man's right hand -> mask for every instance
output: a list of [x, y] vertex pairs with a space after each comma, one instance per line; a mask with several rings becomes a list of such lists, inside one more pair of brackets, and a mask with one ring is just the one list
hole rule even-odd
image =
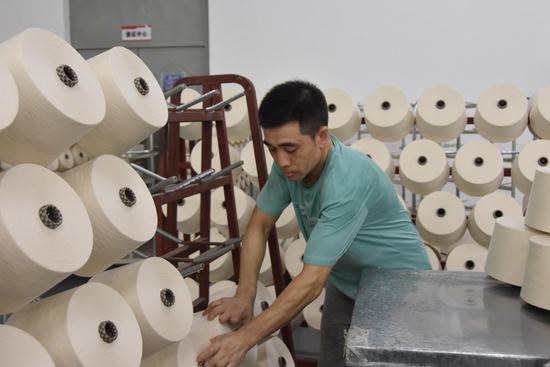
[[203, 313], [207, 318], [208, 320], [212, 320], [219, 316], [220, 323], [229, 323], [233, 325], [244, 324], [251, 320], [253, 316], [253, 303], [240, 296], [234, 296], [236, 297], [223, 298], [211, 302], [207, 308]]

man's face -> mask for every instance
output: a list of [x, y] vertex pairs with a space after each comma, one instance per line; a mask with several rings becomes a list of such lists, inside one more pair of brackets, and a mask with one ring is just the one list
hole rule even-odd
[[291, 180], [303, 180], [320, 162], [322, 157], [319, 133], [313, 138], [309, 135], [300, 133], [299, 122], [290, 122], [282, 126], [275, 128], [264, 129], [264, 142], [276, 163], [281, 169], [287, 178]]

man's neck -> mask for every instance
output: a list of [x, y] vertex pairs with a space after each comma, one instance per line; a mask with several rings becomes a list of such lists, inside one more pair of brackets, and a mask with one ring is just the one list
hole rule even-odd
[[320, 161], [316, 167], [304, 178], [304, 182], [306, 187], [312, 187], [317, 181], [320, 177], [323, 171], [327, 161], [330, 153], [333, 148], [333, 143], [331, 139], [330, 142], [326, 149], [322, 152], [322, 156]]

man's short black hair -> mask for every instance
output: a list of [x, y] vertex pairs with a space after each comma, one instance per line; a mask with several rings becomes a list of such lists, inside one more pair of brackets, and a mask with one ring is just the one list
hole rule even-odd
[[265, 129], [280, 127], [290, 122], [299, 121], [300, 133], [309, 135], [313, 138], [322, 126], [328, 126], [328, 112], [326, 99], [320, 89], [313, 84], [305, 81], [297, 81], [290, 81], [277, 85], [270, 90], [262, 100], [259, 110], [259, 121], [261, 126]]

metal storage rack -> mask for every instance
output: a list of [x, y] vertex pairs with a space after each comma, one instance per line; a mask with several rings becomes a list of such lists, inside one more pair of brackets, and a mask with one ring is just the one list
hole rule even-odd
[[[238, 226], [231, 170], [243, 163], [231, 164], [229, 156], [228, 139], [223, 107], [234, 100], [244, 96], [246, 100], [260, 188], [267, 182], [267, 171], [261, 133], [258, 121], [256, 93], [254, 86], [248, 79], [236, 74], [186, 77], [178, 81], [174, 89], [166, 93], [171, 99], [168, 123], [160, 132], [159, 177], [158, 192], [153, 195], [159, 219], [159, 227], [156, 238], [156, 255], [165, 258], [178, 266], [179, 261], [184, 265], [177, 267], [185, 277], [197, 272], [199, 284], [199, 297], [194, 303], [195, 312], [203, 309], [208, 305], [209, 262], [231, 250], [235, 277], [238, 282], [240, 246], [241, 239]], [[200, 193], [201, 197], [200, 224], [200, 236], [192, 241], [187, 235], [182, 241], [178, 238], [176, 205], [179, 200]], [[211, 190], [220, 187], [224, 187], [225, 201], [228, 219], [229, 239], [222, 243], [210, 243], [210, 208]], [[188, 178], [187, 173], [191, 169], [191, 164], [186, 160], [185, 141], [179, 135], [180, 123], [202, 121], [202, 147], [201, 168], [202, 172]], [[283, 291], [284, 285], [279, 246], [276, 232], [274, 228], [268, 236], [268, 246], [271, 259], [274, 283], [277, 296]], [[215, 173], [211, 167], [212, 131], [213, 124], [216, 128], [220, 159], [222, 169]], [[203, 88], [201, 97], [190, 103], [180, 104], [180, 90], [190, 86]], [[221, 90], [223, 84], [239, 84], [245, 92], [224, 101]], [[283, 339], [294, 356], [293, 340], [291, 328], [287, 325], [281, 329]], [[189, 255], [200, 250], [200, 256], [190, 260]], [[204, 103], [202, 109], [190, 109], [200, 102]], [[162, 213], [161, 206], [167, 204], [167, 216]]]

